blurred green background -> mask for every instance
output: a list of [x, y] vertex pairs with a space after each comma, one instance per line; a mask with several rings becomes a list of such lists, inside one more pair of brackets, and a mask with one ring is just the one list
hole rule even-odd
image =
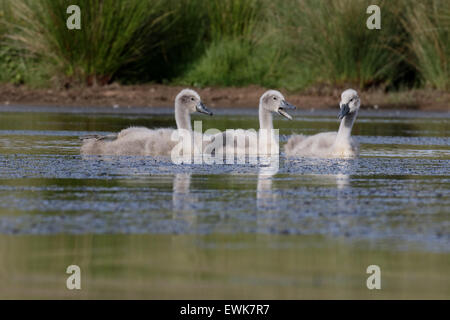
[[[294, 90], [326, 85], [350, 85], [364, 89], [379, 88], [389, 91], [416, 88], [449, 89], [450, 69], [450, 0], [391, 1], [339, 0], [132, 0], [0, 0], [0, 82], [41, 86], [101, 85], [116, 82], [124, 84], [149, 83], [179, 84], [197, 86], [243, 86], [251, 84]], [[371, 3], [381, 7], [381, 30], [370, 30], [366, 28], [367, 8]], [[77, 4], [81, 9], [81, 30], [67, 30], [67, 6]]]

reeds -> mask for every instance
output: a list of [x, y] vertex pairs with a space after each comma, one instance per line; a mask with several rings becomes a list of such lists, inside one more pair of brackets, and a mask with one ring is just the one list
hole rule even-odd
[[432, 0], [434, 1], [420, 2], [409, 8], [407, 18], [404, 22], [411, 38], [410, 47], [414, 57], [411, 63], [416, 67], [425, 86], [445, 90], [450, 89], [450, 2], [445, 0]]
[[[65, 0], [18, 0], [10, 3], [13, 15], [8, 44], [13, 48], [24, 53], [31, 59], [35, 59], [48, 71], [49, 75], [65, 81], [79, 81], [89, 84], [107, 84], [120, 68], [134, 59], [138, 59], [145, 34], [155, 28], [164, 16], [155, 16], [163, 2], [159, 1], [132, 0], [124, 1], [104, 0], [106, 1], [88, 0], [69, 1]], [[67, 15], [66, 8], [71, 4], [77, 4], [81, 9], [81, 30], [68, 30], [66, 24]]]
[[[0, 0], [0, 12], [8, 10], [8, 14], [0, 15], [0, 68], [10, 68], [0, 76], [0, 81], [19, 82], [31, 82], [31, 75], [39, 75], [38, 81], [53, 80], [60, 84], [100, 85], [116, 81], [127, 83], [150, 82], [179, 83], [203, 86], [209, 85], [238, 86], [252, 84], [293, 89], [299, 89], [320, 84], [335, 86], [352, 85], [360, 88], [383, 87], [422, 86], [443, 89], [449, 89], [449, 28], [450, 6], [447, 0], [396, 1], [338, 0], [131, 0], [124, 1], [116, 0], [20, 0], [10, 1]], [[66, 8], [71, 4], [79, 4], [82, 14], [82, 30], [68, 30], [66, 26]], [[366, 7], [375, 3], [381, 7], [381, 30], [366, 29]]]

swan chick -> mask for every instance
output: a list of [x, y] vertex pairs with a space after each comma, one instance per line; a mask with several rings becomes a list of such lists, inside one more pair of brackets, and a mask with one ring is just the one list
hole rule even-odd
[[275, 90], [268, 90], [261, 96], [259, 109], [260, 129], [273, 128], [272, 122], [271, 113], [276, 113], [292, 121], [292, 116], [288, 114], [286, 110], [293, 110], [297, 108], [286, 101], [284, 97], [279, 91]]
[[341, 100], [339, 104], [340, 110], [338, 117], [341, 121], [338, 132], [330, 132], [320, 133], [312, 136], [296, 135], [292, 135], [289, 139], [284, 148], [286, 156], [298, 156], [324, 158], [345, 158], [356, 157], [359, 153], [359, 144], [351, 136], [351, 131], [357, 116], [358, 111], [360, 107], [360, 98], [356, 90], [348, 89], [341, 94]]
[[222, 139], [223, 147], [219, 153], [230, 155], [259, 155], [279, 153], [278, 139], [275, 139], [273, 128], [273, 121], [272, 114], [276, 113], [292, 121], [292, 116], [286, 111], [295, 109], [296, 107], [285, 100], [284, 96], [279, 91], [273, 90], [268, 90], [260, 97], [259, 104], [259, 132], [257, 133], [253, 130], [244, 130], [242, 129], [228, 130], [214, 137]]
[[[131, 127], [121, 131], [117, 135], [99, 136], [90, 136], [82, 137], [83, 143], [81, 149], [81, 154], [86, 155], [135, 155], [139, 156], [156, 155], [170, 155], [172, 149], [178, 143], [171, 139], [172, 134], [176, 129], [168, 128], [150, 129], [143, 127]], [[182, 89], [175, 98], [175, 118], [177, 129], [181, 129], [192, 131], [190, 118], [190, 114], [196, 112], [212, 116], [213, 114], [202, 101], [198, 93], [190, 89]]]

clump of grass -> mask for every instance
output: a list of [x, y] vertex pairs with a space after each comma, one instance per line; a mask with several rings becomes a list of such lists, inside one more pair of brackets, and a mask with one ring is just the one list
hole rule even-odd
[[259, 22], [262, 17], [264, 3], [256, 0], [208, 0], [206, 4], [208, 23], [208, 33], [213, 42], [214, 42], [224, 39], [236, 38], [249, 40], [255, 32]]
[[253, 84], [258, 84], [264, 86], [278, 86], [281, 74], [284, 70], [282, 66], [277, 63], [280, 61], [280, 51], [275, 47], [271, 47], [264, 44], [253, 44], [248, 41], [240, 39], [229, 39], [220, 41], [213, 42], [207, 50], [202, 58], [194, 64], [192, 68], [184, 75], [180, 82], [200, 87], [209, 85], [220, 86], [243, 86]]
[[[94, 85], [119, 81], [123, 83], [139, 83], [151, 81], [205, 86], [209, 85], [238, 86], [253, 84], [295, 90], [310, 87], [346, 86], [351, 85], [366, 89], [373, 87], [389, 89], [403, 88], [418, 84], [416, 80], [419, 74], [421, 80], [420, 85], [442, 89], [449, 89], [449, 2], [445, 0], [416, 1], [412, 6], [409, 1], [367, 0], [149, 0], [117, 1], [113, 0], [0, 0], [0, 81], [43, 84], [47, 83]], [[81, 7], [82, 30], [68, 30], [66, 26], [67, 7], [73, 3]], [[381, 30], [366, 29], [366, 9], [372, 3], [381, 7]]]
[[433, 0], [425, 3], [421, 2], [416, 3], [409, 9], [407, 18], [405, 20], [405, 26], [409, 32], [411, 39], [410, 47], [414, 57], [412, 64], [416, 67], [420, 74], [422, 80], [426, 86], [443, 90], [450, 89], [450, 2], [446, 0]]
[[5, 21], [7, 13], [7, 11], [6, 13], [7, 8], [5, 0], [0, 0], [0, 40], [2, 40], [2, 39], [6, 33], [6, 25]]
[[24, 59], [19, 55], [11, 50], [7, 47], [0, 47], [0, 82], [9, 82], [15, 84], [21, 84], [25, 82], [25, 77], [27, 68], [25, 59]]
[[21, 58], [19, 54], [4, 44], [8, 33], [8, 18], [10, 15], [9, 5], [8, 7], [6, 0], [0, 0], [0, 71], [0, 82], [10, 82], [16, 84], [23, 83], [24, 79], [25, 69], [25, 61]]
[[209, 43], [207, 5], [210, 1], [200, 0], [165, 0], [163, 6], [160, 6], [160, 11], [155, 15], [166, 17], [159, 22], [157, 27], [148, 32], [144, 36], [144, 45], [140, 51], [140, 56], [131, 62], [123, 65], [116, 76], [122, 81], [134, 83], [140, 83], [150, 81], [167, 82], [177, 77], [185, 72], [191, 66], [192, 62], [199, 58], [204, 52]]
[[369, 30], [366, 26], [366, 20], [369, 16], [365, 14], [367, 7], [374, 1], [360, 1], [344, 0], [326, 1], [296, 0], [294, 5], [290, 2], [283, 5], [280, 13], [281, 17], [286, 24], [286, 45], [291, 47], [292, 54], [296, 59], [297, 67], [306, 70], [311, 76], [312, 81], [321, 83], [340, 84], [352, 83], [360, 87], [369, 87], [380, 83], [389, 84], [398, 74], [396, 68], [401, 58], [401, 46], [403, 41], [404, 33], [398, 22], [399, 4], [386, 1], [377, 1], [382, 13], [382, 23], [381, 30]]
[[[123, 65], [138, 57], [143, 44], [142, 40], [144, 35], [152, 30], [163, 17], [153, 15], [160, 12], [159, 7], [164, 3], [160, 1], [152, 1], [138, 0], [120, 1], [108, 0], [103, 1], [89, 0], [70, 1], [66, 0], [17, 0], [11, 4], [14, 20], [9, 45], [13, 48], [24, 53], [30, 58], [39, 60], [41, 65], [59, 80], [71, 82], [78, 82], [90, 84], [103, 83], [108, 83]], [[68, 30], [66, 26], [66, 8], [73, 3], [81, 7], [81, 30]]]
[[264, 6], [269, 2], [252, 0], [210, 0], [206, 4], [208, 22], [206, 33], [208, 44], [202, 55], [193, 63], [187, 71], [178, 81], [182, 83], [198, 86], [214, 85], [223, 86], [239, 86], [253, 84], [257, 84], [265, 86], [279, 86], [277, 76], [281, 71], [281, 66], [277, 64], [281, 61], [282, 51], [277, 45], [275, 37], [267, 36], [268, 23], [266, 19], [267, 8]]

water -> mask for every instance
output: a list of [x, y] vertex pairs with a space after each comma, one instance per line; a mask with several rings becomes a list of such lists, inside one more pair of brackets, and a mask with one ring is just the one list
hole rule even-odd
[[[154, 127], [173, 126], [172, 109], [99, 109], [55, 108], [26, 108], [4, 107], [0, 117], [0, 298], [119, 298], [401, 298], [450, 298], [450, 113], [361, 111], [353, 132], [361, 144], [361, 158], [350, 160], [286, 159], [282, 154], [279, 167], [247, 165], [174, 165], [165, 157], [82, 157], [79, 153], [81, 135], [96, 133], [112, 133], [131, 125]], [[291, 133], [313, 134], [337, 129], [336, 112], [297, 112], [295, 121], [275, 120], [283, 143]], [[256, 110], [216, 110], [214, 118], [195, 116], [195, 120], [204, 120], [202, 128], [257, 128]], [[83, 270], [83, 290], [76, 293], [65, 289], [65, 267], [77, 263]], [[381, 266], [383, 289], [375, 293], [366, 288], [366, 267], [372, 264]]]

